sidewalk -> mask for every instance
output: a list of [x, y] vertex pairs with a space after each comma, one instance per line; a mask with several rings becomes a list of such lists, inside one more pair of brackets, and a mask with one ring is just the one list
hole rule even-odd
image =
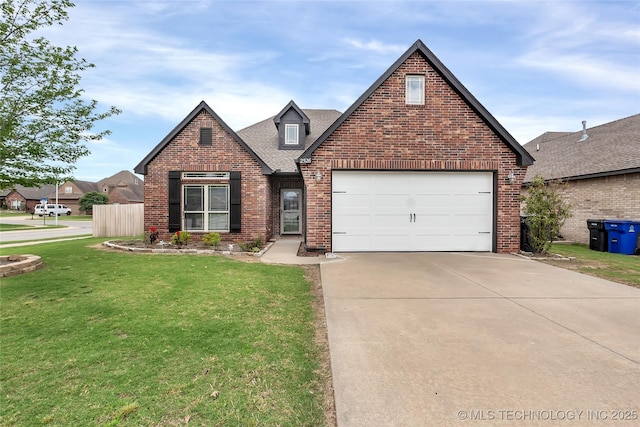
[[301, 257], [296, 255], [302, 240], [296, 238], [280, 238], [274, 242], [271, 246], [261, 257], [261, 262], [272, 264], [308, 265], [324, 263], [343, 259], [332, 254], [325, 255]]

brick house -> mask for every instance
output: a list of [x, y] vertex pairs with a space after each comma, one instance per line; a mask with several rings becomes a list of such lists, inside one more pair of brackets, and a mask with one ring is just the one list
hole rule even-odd
[[640, 114], [632, 116], [587, 129], [584, 122], [582, 131], [574, 132], [546, 132], [523, 146], [536, 160], [535, 164], [528, 168], [523, 184], [523, 192], [537, 174], [548, 180], [562, 180], [565, 184], [562, 190], [563, 197], [571, 204], [573, 217], [566, 221], [561, 231], [562, 236], [567, 240], [585, 243], [589, 243], [589, 231], [586, 223], [588, 219], [617, 219], [640, 220]]
[[46, 185], [36, 188], [25, 187], [19, 185], [12, 189], [5, 190], [2, 195], [2, 205], [11, 210], [15, 210], [27, 212], [34, 212], [35, 206], [40, 203], [40, 200], [44, 198], [50, 198], [50, 194], [55, 193], [55, 186], [51, 185]]
[[532, 158], [419, 39], [345, 112], [300, 109], [292, 100], [275, 116], [240, 131], [235, 132], [203, 101], [136, 166], [134, 172], [145, 175], [145, 228], [156, 227], [164, 240], [177, 230], [187, 230], [198, 236], [209, 231], [220, 231], [226, 240], [242, 241], [288, 234], [300, 234], [308, 248], [326, 251], [488, 251], [507, 253], [519, 250], [519, 197], [521, 184]]
[[58, 186], [59, 196], [59, 203], [64, 204], [72, 209], [72, 213], [76, 215], [83, 213], [87, 213], [80, 210], [79, 200], [88, 192], [101, 192], [109, 195], [109, 204], [123, 204], [144, 203], [144, 188], [143, 181], [129, 171], [123, 170], [113, 175], [97, 182], [83, 181], [67, 181]]

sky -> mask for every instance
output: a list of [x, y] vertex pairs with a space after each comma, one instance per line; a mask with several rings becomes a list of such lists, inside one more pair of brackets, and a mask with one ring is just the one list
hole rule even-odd
[[87, 143], [92, 155], [79, 160], [74, 176], [79, 180], [96, 181], [134, 167], [203, 100], [235, 131], [278, 114], [291, 99], [302, 108], [345, 110], [417, 40], [421, 40], [521, 145], [547, 131], [579, 132], [585, 119], [588, 128], [640, 113], [640, 1], [539, 1], [525, 0], [503, 1], [253, 1], [75, 0], [76, 6], [69, 10], [69, 21], [42, 31], [55, 44], [78, 46], [79, 56], [96, 65], [82, 74], [81, 86], [87, 98], [97, 100], [102, 111], [113, 105], [123, 112], [98, 123], [95, 130], [109, 129], [112, 133], [101, 141]]

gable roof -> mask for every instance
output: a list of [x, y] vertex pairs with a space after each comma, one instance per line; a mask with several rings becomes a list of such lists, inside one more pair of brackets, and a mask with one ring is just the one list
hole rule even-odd
[[83, 181], [77, 180], [79, 181], [69, 181], [71, 182], [83, 193], [98, 191], [99, 191], [99, 189], [98, 185], [94, 182], [87, 181]]
[[201, 101], [201, 103], [190, 113], [144, 158], [134, 169], [135, 173], [146, 175], [148, 165], [188, 124], [204, 110], [212, 116], [224, 130], [228, 132], [233, 139], [240, 145], [258, 162], [262, 169], [263, 173], [268, 174], [273, 172], [240, 137], [207, 105], [205, 101]]
[[[238, 134], [272, 170], [278, 173], [297, 173], [296, 159], [342, 114], [336, 110], [312, 109], [305, 109], [300, 111], [307, 117], [311, 125], [310, 133], [305, 139], [305, 148], [280, 150], [278, 148], [278, 131], [273, 125], [275, 117], [266, 119], [260, 122], [238, 131]], [[287, 112], [288, 106], [282, 111]]]
[[14, 188], [8, 189], [4, 192], [3, 192], [2, 196], [7, 196], [14, 191], [15, 191], [21, 195], [27, 200], [38, 200], [42, 198], [50, 198], [51, 194], [55, 194], [55, 185], [44, 185], [41, 187], [27, 187], [20, 185], [16, 185]]
[[139, 178], [128, 170], [123, 170], [109, 177], [103, 179], [97, 182], [98, 188], [108, 187], [111, 191], [118, 190], [125, 199], [129, 201], [144, 202], [144, 187], [143, 180]]
[[309, 117], [305, 114], [303, 110], [299, 108], [293, 100], [292, 100], [272, 119], [278, 128], [283, 115], [284, 116], [290, 109], [294, 109], [302, 119], [305, 127], [305, 134], [309, 136], [310, 130], [310, 121]]
[[632, 116], [587, 129], [588, 139], [579, 142], [583, 134], [582, 130], [570, 133], [564, 132], [548, 132], [523, 145], [530, 153], [535, 154], [536, 160], [535, 164], [529, 167], [525, 176], [524, 183], [531, 182], [536, 175], [541, 175], [547, 180], [558, 179], [571, 180], [636, 172], [640, 172], [640, 114]]
[[516, 154], [518, 165], [525, 166], [533, 164], [534, 159], [506, 130], [462, 84], [451, 72], [424, 44], [421, 40], [417, 40], [412, 46], [355, 101], [332, 126], [331, 126], [301, 155], [297, 162], [301, 159], [310, 159], [314, 151], [357, 109], [412, 55], [417, 52], [421, 55], [440, 76], [486, 124]]

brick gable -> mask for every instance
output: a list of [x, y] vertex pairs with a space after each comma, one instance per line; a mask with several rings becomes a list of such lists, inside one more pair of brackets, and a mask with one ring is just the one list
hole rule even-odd
[[[497, 175], [497, 252], [513, 252], [519, 250], [519, 189], [526, 170], [526, 166], [519, 166], [515, 153], [424, 58], [418, 51], [411, 55], [354, 110], [313, 152], [311, 164], [300, 163], [307, 188], [307, 245], [311, 247], [323, 247], [331, 251], [331, 171], [337, 169], [402, 170], [425, 170], [494, 171]], [[405, 78], [407, 74], [425, 75], [425, 105], [405, 105]], [[507, 177], [511, 172], [516, 176], [516, 184], [508, 183]], [[318, 182], [314, 178], [318, 172], [324, 177]]]
[[[224, 240], [244, 241], [253, 239], [259, 236], [264, 240], [269, 239], [271, 231], [269, 207], [267, 203], [269, 195], [269, 187], [267, 177], [263, 174], [261, 166], [251, 154], [243, 147], [238, 142], [218, 120], [207, 111], [203, 109], [179, 131], [173, 137], [146, 166], [145, 189], [145, 231], [154, 226], [160, 231], [160, 239], [168, 240], [170, 236], [168, 229], [168, 179], [169, 171], [191, 172], [202, 171], [217, 171], [221, 172], [240, 171], [242, 175], [242, 233], [231, 233], [227, 236], [222, 235]], [[212, 128], [212, 145], [199, 145], [201, 127]], [[198, 232], [193, 232], [194, 237], [198, 239]]]

